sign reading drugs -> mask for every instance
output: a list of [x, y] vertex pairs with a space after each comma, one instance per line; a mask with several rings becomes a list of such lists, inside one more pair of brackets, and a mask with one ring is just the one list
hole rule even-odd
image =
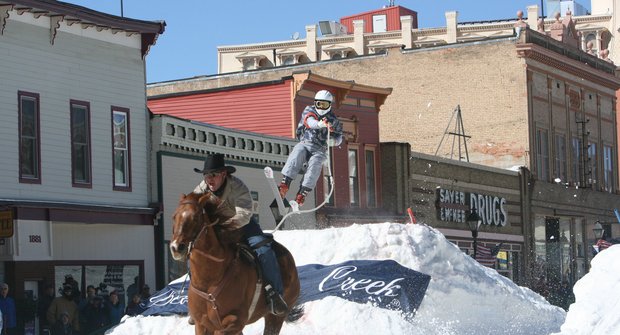
[[482, 224], [488, 225], [505, 226], [507, 222], [506, 199], [502, 197], [453, 190], [441, 188], [438, 188], [436, 192], [437, 198], [436, 204], [437, 212], [437, 218], [442, 221], [461, 223], [465, 223], [469, 213], [475, 210], [482, 220]]

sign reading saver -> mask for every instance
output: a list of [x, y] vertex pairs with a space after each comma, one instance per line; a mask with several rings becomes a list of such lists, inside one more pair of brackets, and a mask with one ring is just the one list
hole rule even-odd
[[[363, 304], [369, 302], [381, 308], [401, 311], [404, 318], [410, 320], [415, 314], [423, 299], [430, 280], [430, 276], [402, 266], [397, 262], [390, 260], [377, 261], [373, 260], [356, 260], [333, 265], [310, 264], [298, 267], [298, 271], [301, 284], [301, 294], [296, 304], [322, 299], [328, 296], [333, 296]], [[174, 281], [165, 288], [154, 294], [143, 306], [144, 310], [143, 315], [154, 315], [187, 314], [187, 290], [189, 286], [189, 278], [185, 276]]]

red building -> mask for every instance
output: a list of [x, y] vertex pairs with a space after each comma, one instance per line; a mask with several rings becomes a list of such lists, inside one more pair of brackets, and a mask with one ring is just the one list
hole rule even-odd
[[348, 33], [352, 34], [354, 30], [353, 21], [358, 20], [364, 20], [364, 33], [373, 33], [393, 31], [401, 31], [401, 24], [400, 17], [409, 15], [412, 16], [412, 28], [415, 29], [418, 27], [417, 12], [400, 6], [392, 6], [379, 9], [340, 18], [340, 24], [346, 27]]
[[[379, 130], [379, 111], [386, 98], [392, 92], [391, 88], [380, 88], [318, 76], [308, 71], [294, 74], [274, 81], [260, 82], [238, 86], [154, 96], [148, 97], [148, 107], [153, 114], [165, 114], [234, 129], [254, 132], [266, 135], [294, 138], [295, 131], [302, 112], [306, 106], [312, 105], [315, 92], [326, 89], [333, 93], [335, 100], [332, 108], [343, 124], [346, 139], [340, 146], [333, 148], [331, 156], [335, 186], [335, 192], [329, 207], [337, 209], [377, 209], [381, 207]], [[327, 182], [318, 181], [315, 193], [317, 203], [323, 201]]]

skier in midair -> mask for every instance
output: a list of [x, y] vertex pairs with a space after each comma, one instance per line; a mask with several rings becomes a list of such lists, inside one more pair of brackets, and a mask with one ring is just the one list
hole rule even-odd
[[[329, 146], [338, 146], [342, 141], [342, 125], [335, 115], [332, 110], [333, 96], [327, 89], [316, 92], [314, 99], [314, 105], [306, 107], [303, 112], [296, 131], [297, 138], [300, 142], [294, 146], [282, 171], [283, 178], [278, 187], [280, 195], [284, 199], [291, 183], [303, 169], [307, 163], [307, 167], [300, 184], [300, 188], [295, 198], [298, 205], [302, 206], [308, 193], [314, 188], [321, 173], [322, 165], [327, 158], [327, 151]], [[328, 131], [329, 133], [329, 143], [327, 143]]]

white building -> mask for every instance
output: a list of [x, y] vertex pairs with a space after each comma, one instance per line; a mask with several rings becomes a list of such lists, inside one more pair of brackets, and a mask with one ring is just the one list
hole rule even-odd
[[71, 274], [81, 286], [105, 284], [124, 293], [137, 276], [139, 283], [155, 284], [154, 221], [159, 208], [149, 205], [148, 161], [149, 119], [145, 97], [145, 56], [165, 27], [165, 23], [134, 20], [101, 13], [83, 7], [56, 1], [4, 0], [0, 2], [0, 117], [0, 138], [3, 144], [0, 148], [0, 278], [10, 284], [15, 297], [36, 296], [45, 282], [60, 287], [66, 275]]

